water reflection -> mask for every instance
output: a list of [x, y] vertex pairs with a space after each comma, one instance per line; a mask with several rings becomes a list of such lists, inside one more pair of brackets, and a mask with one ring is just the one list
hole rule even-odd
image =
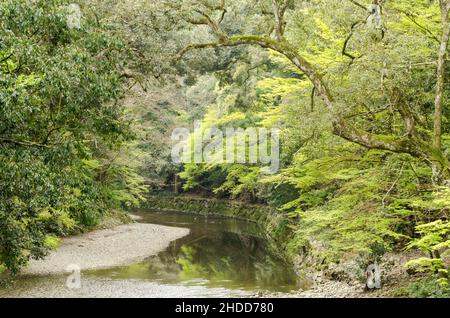
[[300, 283], [292, 269], [281, 259], [272, 253], [258, 226], [252, 223], [235, 220], [198, 216], [181, 213], [150, 213], [141, 212], [142, 222], [190, 228], [191, 232], [188, 236], [173, 242], [164, 252], [152, 257], [141, 263], [119, 268], [92, 271], [86, 274], [104, 277], [111, 277], [119, 279], [142, 279], [156, 281], [169, 284], [200, 285], [211, 287], [221, 287], [233, 289], [254, 290], [264, 290], [282, 292], [287, 292], [300, 288]]

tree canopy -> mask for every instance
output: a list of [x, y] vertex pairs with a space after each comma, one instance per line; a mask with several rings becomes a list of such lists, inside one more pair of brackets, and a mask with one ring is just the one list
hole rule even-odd
[[[285, 252], [294, 257], [306, 252], [322, 268], [338, 262], [345, 256], [372, 262], [391, 250], [417, 249], [429, 254], [407, 265], [412, 269], [427, 272], [435, 284], [448, 289], [448, 263], [450, 100], [448, 43], [450, 36], [450, 0], [180, 0], [79, 1], [82, 16], [80, 29], [67, 25], [67, 1], [3, 0], [0, 5], [0, 263], [15, 273], [31, 258], [43, 257], [57, 242], [56, 237], [94, 226], [109, 211], [139, 204], [148, 185], [152, 190], [174, 187], [180, 177], [184, 192], [269, 205], [288, 221], [289, 234], [284, 243]], [[175, 164], [170, 159], [172, 128], [191, 125], [199, 119], [205, 127], [278, 128], [281, 133], [280, 171], [273, 175], [262, 175], [262, 165], [218, 162]]]

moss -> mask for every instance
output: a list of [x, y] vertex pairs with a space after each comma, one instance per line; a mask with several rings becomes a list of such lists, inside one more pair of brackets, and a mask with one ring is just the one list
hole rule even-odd
[[127, 212], [126, 212], [122, 210], [111, 210], [106, 213], [105, 214], [101, 221], [95, 228], [96, 229], [106, 229], [125, 224], [132, 223], [133, 221]]
[[276, 213], [276, 210], [266, 206], [260, 205], [253, 205], [240, 202], [211, 199], [186, 196], [150, 196], [145, 204], [146, 207], [157, 210], [186, 212], [205, 215], [213, 215], [230, 217], [247, 220], [259, 223], [264, 223], [269, 215]]
[[290, 221], [286, 216], [275, 209], [265, 205], [251, 204], [238, 201], [213, 199], [182, 195], [177, 196], [169, 195], [148, 196], [146, 203], [142, 207], [157, 211], [170, 211], [183, 212], [195, 214], [226, 217], [254, 222], [261, 226], [274, 245], [276, 245], [280, 255], [290, 262], [294, 256], [287, 253], [287, 244], [293, 235]]

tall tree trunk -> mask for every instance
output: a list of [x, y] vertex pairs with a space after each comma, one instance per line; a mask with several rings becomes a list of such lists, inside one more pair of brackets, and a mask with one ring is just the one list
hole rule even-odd
[[175, 172], [174, 179], [174, 193], [177, 194], [178, 194], [178, 176]]
[[[441, 42], [438, 54], [437, 73], [437, 78], [435, 102], [434, 134], [433, 135], [433, 146], [436, 152], [442, 152], [442, 121], [443, 103], [445, 83], [445, 66], [448, 46], [450, 35], [450, 22], [449, 18], [450, 4], [450, 0], [445, 1], [441, 1], [442, 21], [443, 28]], [[445, 167], [442, 162], [434, 161], [433, 164], [433, 182], [440, 185], [443, 181], [443, 174]]]

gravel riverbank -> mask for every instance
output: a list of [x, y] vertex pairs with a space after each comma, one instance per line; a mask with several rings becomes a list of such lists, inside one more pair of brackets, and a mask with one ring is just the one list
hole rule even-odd
[[209, 288], [204, 286], [192, 285], [159, 284], [156, 282], [141, 280], [119, 280], [104, 278], [91, 277], [81, 274], [81, 285], [79, 289], [70, 289], [66, 287], [67, 276], [33, 277], [20, 280], [13, 286], [4, 290], [0, 289], [0, 298], [104, 298], [192, 298], [205, 297], [224, 298], [247, 297], [252, 295], [250, 291], [232, 290], [224, 288]]
[[43, 260], [31, 261], [29, 266], [24, 270], [23, 274], [27, 275], [37, 275], [42, 276], [63, 274], [67, 273], [67, 267], [75, 265], [82, 270], [86, 270], [119, 266], [125, 265], [143, 260], [164, 250], [171, 242], [188, 234], [189, 234], [189, 229], [149, 224], [137, 223], [133, 224], [122, 225], [109, 229], [96, 231], [63, 239], [60, 247], [49, 255]]

